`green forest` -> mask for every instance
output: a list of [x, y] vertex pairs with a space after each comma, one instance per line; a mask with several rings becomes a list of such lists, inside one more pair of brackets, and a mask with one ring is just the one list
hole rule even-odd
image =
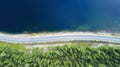
[[79, 45], [74, 45], [76, 44], [69, 45], [67, 44], [63, 46], [49, 47], [45, 49], [43, 48], [35, 48], [31, 49], [27, 48], [20, 44], [3, 43], [1, 41], [0, 46], [0, 67], [120, 67], [120, 47], [114, 46], [108, 46], [94, 47]]

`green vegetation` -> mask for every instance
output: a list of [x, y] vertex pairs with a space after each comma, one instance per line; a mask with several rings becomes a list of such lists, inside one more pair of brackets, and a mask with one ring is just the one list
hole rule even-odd
[[5, 47], [9, 48], [8, 47], [12, 49], [25, 49], [25, 47], [21, 44], [16, 44], [3, 42], [0, 42], [0, 48], [5, 48], [3, 47], [7, 48]]
[[77, 45], [68, 45], [53, 47], [48, 47], [47, 49], [41, 48], [28, 49], [19, 44], [13, 44], [13, 45], [9, 43], [0, 43], [0, 67], [120, 67], [120, 49], [119, 47], [101, 46], [103, 47], [94, 48], [89, 46]]

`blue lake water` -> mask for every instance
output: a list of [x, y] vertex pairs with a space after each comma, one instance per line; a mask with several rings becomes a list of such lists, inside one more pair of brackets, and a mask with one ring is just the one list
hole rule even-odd
[[1, 0], [0, 3], [0, 32], [16, 33], [31, 32], [46, 32], [63, 31], [99, 31], [116, 32], [120, 32], [120, 1], [118, 0]]

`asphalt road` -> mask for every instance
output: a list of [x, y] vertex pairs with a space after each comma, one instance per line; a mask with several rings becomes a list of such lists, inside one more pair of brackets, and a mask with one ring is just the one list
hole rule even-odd
[[103, 36], [98, 36], [90, 35], [63, 35], [59, 36], [53, 36], [39, 37], [32, 37], [26, 38], [28, 37], [24, 38], [17, 38], [5, 36], [0, 36], [0, 41], [8, 42], [15, 43], [39, 43], [50, 42], [63, 41], [72, 41], [76, 40], [85, 41], [98, 41], [109, 42], [116, 43], [120, 43], [120, 38], [118, 37]]

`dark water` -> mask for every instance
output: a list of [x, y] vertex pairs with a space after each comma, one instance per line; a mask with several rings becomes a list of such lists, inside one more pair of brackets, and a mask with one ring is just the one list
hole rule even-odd
[[41, 32], [52, 31], [50, 32], [57, 31], [62, 31], [66, 30], [71, 31], [99, 31], [116, 32], [120, 32], [120, 1], [118, 0], [1, 0], [0, 3], [0, 32], [18, 33], [29, 32]]

